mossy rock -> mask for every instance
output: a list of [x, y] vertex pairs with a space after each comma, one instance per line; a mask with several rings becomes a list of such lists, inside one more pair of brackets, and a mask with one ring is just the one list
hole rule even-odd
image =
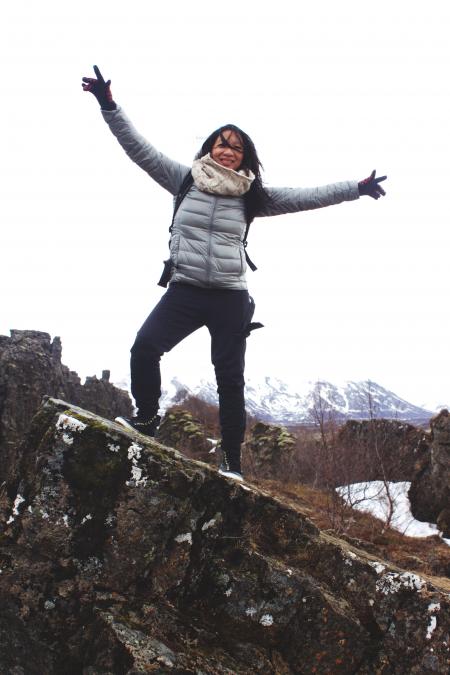
[[205, 430], [201, 423], [193, 417], [191, 413], [186, 410], [177, 408], [169, 410], [164, 417], [158, 431], [158, 440], [165, 444], [176, 448], [189, 456], [208, 461], [209, 457], [210, 444], [207, 439]]

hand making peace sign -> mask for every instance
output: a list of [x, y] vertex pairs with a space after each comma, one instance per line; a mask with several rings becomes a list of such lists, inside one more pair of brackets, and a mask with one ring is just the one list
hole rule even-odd
[[107, 110], [112, 110], [116, 109], [116, 105], [112, 97], [111, 89], [110, 88], [111, 80], [105, 81], [97, 65], [93, 66], [96, 78], [82, 77], [82, 84], [83, 90], [91, 92], [97, 99], [102, 109]]
[[386, 179], [388, 177], [386, 176], [375, 178], [376, 170], [373, 170], [369, 177], [359, 182], [358, 185], [359, 195], [366, 195], [370, 196], [375, 199], [379, 199], [380, 196], [385, 196], [386, 194], [385, 190], [378, 184]]

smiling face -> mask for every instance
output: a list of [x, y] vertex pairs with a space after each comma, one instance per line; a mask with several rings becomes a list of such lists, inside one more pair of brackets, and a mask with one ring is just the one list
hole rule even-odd
[[239, 135], [230, 129], [226, 129], [220, 133], [215, 142], [210, 153], [213, 160], [225, 167], [236, 171], [240, 168], [243, 160], [244, 152], [243, 142]]

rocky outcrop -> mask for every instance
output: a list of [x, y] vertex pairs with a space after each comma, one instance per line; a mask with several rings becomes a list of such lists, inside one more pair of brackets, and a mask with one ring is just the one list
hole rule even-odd
[[421, 454], [416, 463], [416, 473], [412, 481], [409, 493], [412, 514], [416, 519], [426, 522], [436, 523], [445, 537], [450, 537], [450, 416], [449, 411], [444, 409], [430, 421], [431, 433], [431, 447]]
[[300, 511], [251, 486], [227, 479], [205, 464], [188, 459], [154, 441], [60, 401], [48, 400], [38, 413], [2, 488], [2, 534], [0, 538], [0, 660], [2, 672], [27, 675], [175, 673], [236, 674], [386, 673], [447, 673], [449, 664], [450, 596], [429, 580], [390, 566], [347, 544], [320, 532]]
[[40, 405], [44, 395], [62, 398], [103, 416], [113, 418], [118, 415], [129, 415], [132, 411], [132, 404], [127, 392], [118, 389], [109, 382], [109, 371], [104, 371], [100, 380], [95, 377], [89, 377], [83, 386], [76, 372], [70, 370], [61, 363], [62, 348], [60, 338], [56, 337], [51, 341], [49, 333], [27, 330], [11, 330], [11, 337], [0, 335], [0, 483], [1, 481], [3, 468], [11, 463], [17, 445], [30, 424], [31, 419]]
[[251, 428], [242, 453], [243, 467], [246, 474], [250, 473], [253, 477], [262, 478], [275, 478], [279, 479], [289, 475], [293, 453], [296, 447], [295, 437], [282, 427], [258, 422], [251, 427]]
[[[188, 412], [197, 420], [204, 430], [207, 436], [213, 438], [220, 438], [220, 432], [219, 409], [217, 405], [210, 404], [201, 399], [191, 395], [187, 395], [182, 401], [178, 401], [176, 396], [172, 398], [172, 402], [170, 406], [165, 406], [171, 409], [178, 408], [182, 409]], [[250, 418], [247, 413], [247, 423]]]
[[181, 408], [172, 408], [167, 411], [162, 421], [157, 434], [158, 441], [164, 444], [180, 450], [187, 456], [201, 461], [212, 462], [211, 456], [215, 453], [211, 453], [212, 445], [208, 440], [203, 426], [188, 411]]
[[414, 468], [417, 457], [428, 446], [429, 440], [425, 431], [405, 422], [383, 419], [360, 421], [352, 420], [345, 423], [338, 431], [333, 443], [333, 451], [335, 484], [340, 485], [357, 482], [378, 480], [401, 481], [410, 481], [415, 472]]

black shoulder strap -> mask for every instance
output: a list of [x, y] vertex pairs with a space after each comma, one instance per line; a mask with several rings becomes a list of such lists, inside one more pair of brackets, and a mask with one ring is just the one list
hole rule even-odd
[[[189, 171], [184, 178], [177, 195], [176, 195], [172, 220], [169, 230], [170, 236], [172, 232], [175, 216], [184, 198], [189, 191], [193, 183], [193, 179], [191, 171]], [[173, 263], [170, 257], [164, 261], [164, 268], [158, 283], [159, 286], [166, 288], [171, 277], [173, 267]], [[169, 249], [170, 247], [170, 238], [169, 240]]]
[[193, 184], [193, 178], [192, 173], [193, 172], [189, 171], [184, 178], [179, 191], [176, 197], [174, 207], [173, 215], [171, 224], [169, 228], [169, 231], [171, 234], [175, 217], [175, 216], [183, 200], [189, 191]]
[[248, 220], [247, 223], [246, 230], [244, 235], [243, 242], [244, 249], [246, 261], [248, 265], [252, 271], [256, 271], [257, 269], [256, 265], [253, 263], [248, 254], [246, 249], [247, 247], [247, 239], [251, 223]]

